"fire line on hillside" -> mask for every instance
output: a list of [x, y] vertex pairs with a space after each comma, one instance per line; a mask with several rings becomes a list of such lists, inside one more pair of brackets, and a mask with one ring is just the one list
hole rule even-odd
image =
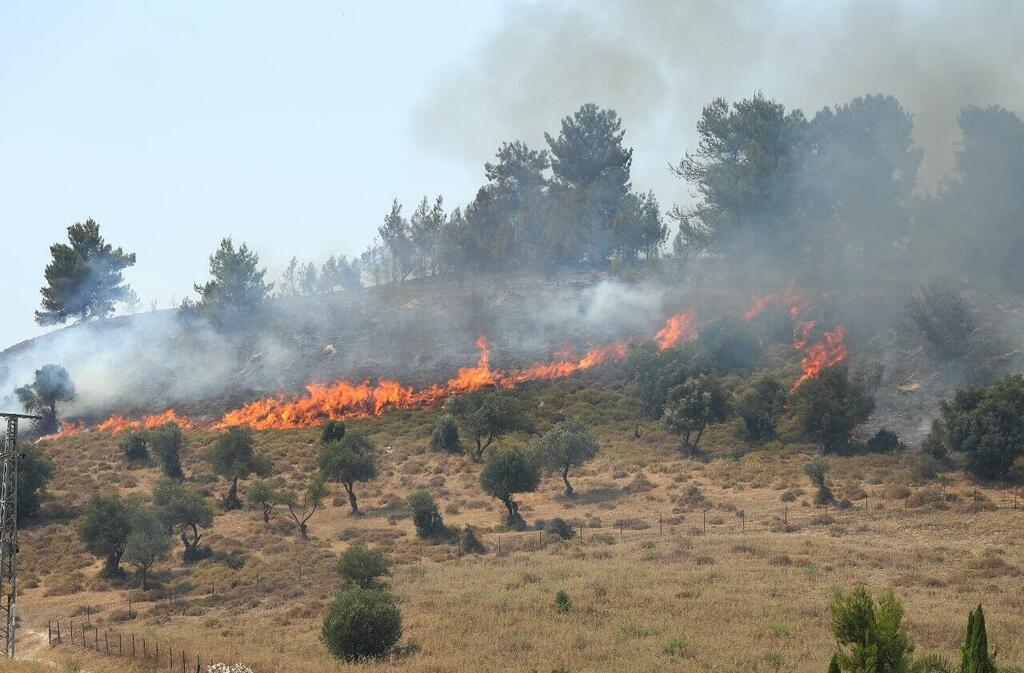
[[[320, 425], [326, 420], [379, 415], [389, 410], [434, 405], [452, 396], [489, 387], [509, 389], [529, 381], [556, 380], [611, 362], [621, 361], [626, 357], [631, 340], [624, 340], [590, 350], [581, 357], [564, 355], [555, 361], [539, 363], [526, 369], [505, 371], [491, 370], [490, 351], [486, 337], [481, 334], [475, 342], [479, 352], [476, 366], [460, 369], [455, 377], [445, 383], [418, 390], [393, 380], [383, 379], [374, 384], [367, 380], [357, 383], [344, 380], [329, 384], [310, 384], [304, 396], [290, 398], [276, 397], [256, 400], [226, 413], [221, 420], [206, 427], [246, 426], [256, 430], [304, 428]], [[845, 332], [841, 325], [825, 333], [822, 340], [807, 346], [818, 321], [810, 319], [799, 320], [808, 308], [802, 297], [792, 287], [782, 292], [765, 294], [754, 298], [751, 306], [743, 315], [744, 320], [753, 320], [772, 304], [784, 304], [794, 322], [793, 348], [805, 352], [801, 362], [803, 373], [792, 386], [791, 391], [826, 368], [846, 359]], [[113, 432], [154, 428], [168, 422], [174, 422], [186, 430], [203, 426], [169, 408], [163, 413], [132, 419], [116, 414], [94, 427], [97, 431]], [[687, 309], [668, 318], [664, 326], [656, 332], [653, 339], [660, 351], [698, 338], [694, 309]], [[57, 436], [71, 436], [87, 430], [83, 423], [68, 423]]]

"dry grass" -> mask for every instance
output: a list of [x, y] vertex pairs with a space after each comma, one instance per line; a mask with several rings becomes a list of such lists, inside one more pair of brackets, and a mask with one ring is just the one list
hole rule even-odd
[[[47, 446], [60, 468], [43, 521], [25, 529], [21, 569], [34, 580], [19, 601], [26, 626], [45, 632], [47, 619], [82, 614], [87, 606], [95, 623], [252, 665], [258, 673], [309, 673], [327, 670], [480, 671], [612, 671], [821, 671], [832, 652], [826, 608], [832, 591], [862, 582], [876, 588], [893, 586], [906, 604], [910, 630], [920, 649], [953, 654], [963, 633], [968, 608], [984, 603], [991, 641], [1005, 666], [1024, 664], [1024, 612], [1018, 589], [1024, 556], [1017, 531], [1024, 512], [1006, 508], [1013, 495], [969, 483], [959, 471], [945, 471], [928, 483], [918, 480], [916, 458], [898, 455], [833, 458], [830, 479], [838, 496], [853, 501], [853, 508], [826, 513], [813, 506], [813, 493], [801, 471], [809, 447], [790, 441], [741, 450], [728, 424], [707, 432], [708, 463], [681, 459], [674, 440], [650, 423], [633, 437], [635, 410], [619, 384], [581, 379], [519, 392], [537, 413], [538, 427], [572, 414], [591, 422], [602, 446], [602, 457], [574, 474], [578, 497], [565, 499], [559, 479], [546, 480], [537, 493], [521, 497], [523, 515], [530, 521], [560, 517], [584, 528], [582, 541], [503, 532], [500, 506], [478, 489], [479, 467], [466, 458], [425, 452], [436, 410], [405, 411], [359, 422], [382, 449], [381, 476], [357, 490], [366, 516], [352, 518], [343, 499], [331, 502], [309, 522], [313, 539], [305, 543], [281, 518], [266, 529], [255, 511], [220, 514], [207, 538], [218, 556], [187, 568], [176, 560], [158, 567], [155, 589], [145, 595], [132, 577], [118, 583], [98, 580], [97, 565], [74, 538], [71, 514], [98, 488], [145, 495], [158, 475], [155, 466], [129, 470], [118, 457], [115, 437], [89, 433]], [[322, 612], [338, 583], [333, 567], [337, 555], [355, 540], [384, 548], [395, 566], [390, 584], [402, 603], [406, 643], [419, 650], [391, 661], [346, 667], [332, 661], [318, 640]], [[454, 547], [416, 541], [411, 521], [400, 509], [401, 498], [421, 486], [436, 496], [449, 526], [476, 525], [490, 553], [460, 558]], [[274, 457], [277, 474], [296, 485], [314, 470], [317, 433], [311, 430], [259, 433], [258, 444]], [[224, 483], [209, 478], [199, 456], [214, 434], [197, 431], [184, 463], [195, 482], [214, 496], [223, 493]], [[66, 646], [44, 652], [49, 658], [88, 657], [89, 670], [125, 670]], [[555, 593], [566, 590], [573, 604], [568, 615], [555, 611]], [[126, 597], [135, 601], [135, 619], [127, 619]]]

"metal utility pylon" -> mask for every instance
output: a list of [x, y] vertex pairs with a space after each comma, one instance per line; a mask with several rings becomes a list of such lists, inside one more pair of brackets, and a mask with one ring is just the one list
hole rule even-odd
[[18, 419], [25, 418], [37, 420], [41, 417], [21, 414], [0, 413], [0, 417], [5, 418], [7, 422], [6, 434], [0, 452], [0, 477], [3, 481], [0, 485], [0, 614], [4, 619], [4, 657], [13, 659], [15, 650], [16, 594], [16, 557], [18, 549], [17, 534], [17, 474], [19, 453], [17, 447]]

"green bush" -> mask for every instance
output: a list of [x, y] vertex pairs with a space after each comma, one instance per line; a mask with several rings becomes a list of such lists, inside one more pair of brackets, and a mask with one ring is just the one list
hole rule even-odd
[[17, 515], [19, 523], [37, 514], [48, 483], [53, 476], [55, 469], [53, 462], [41, 452], [40, 448], [34, 444], [26, 443], [21, 445], [21, 454], [18, 462], [17, 485], [18, 502]]
[[394, 598], [384, 590], [352, 587], [339, 592], [329, 607], [323, 622], [321, 637], [330, 652], [337, 658], [350, 662], [387, 656], [402, 636], [402, 621], [400, 612]]
[[372, 549], [361, 543], [352, 545], [342, 553], [336, 568], [338, 572], [346, 582], [363, 589], [369, 589], [379, 586], [378, 578], [390, 575], [389, 566], [382, 552], [378, 549]]
[[563, 590], [559, 590], [556, 594], [555, 599], [555, 610], [560, 614], [565, 614], [571, 611], [572, 605], [571, 599], [567, 592]]
[[170, 421], [148, 432], [149, 445], [160, 461], [163, 472], [166, 476], [178, 479], [184, 478], [181, 463], [181, 456], [184, 446], [184, 437], [180, 427], [175, 423]]
[[147, 448], [147, 437], [145, 432], [127, 431], [118, 445], [123, 454], [126, 460], [133, 462], [140, 462], [146, 460], [149, 456]]
[[475, 554], [482, 554], [486, 552], [486, 547], [479, 539], [474, 529], [467, 524], [463, 530], [460, 539], [460, 547], [463, 552]]
[[866, 448], [869, 452], [876, 453], [887, 453], [901, 450], [906, 447], [895, 433], [885, 428], [881, 428], [866, 442]]
[[545, 532], [556, 535], [560, 538], [564, 540], [572, 539], [577, 534], [572, 526], [562, 518], [557, 517], [548, 521], [538, 522], [538, 526]]
[[818, 490], [815, 500], [816, 504], [823, 505], [830, 503], [834, 501], [834, 496], [830, 488], [827, 483], [827, 474], [830, 468], [828, 461], [823, 456], [816, 456], [804, 464], [803, 468], [805, 473]]
[[761, 441], [770, 440], [775, 437], [777, 425], [783, 414], [787, 397], [785, 387], [778, 380], [768, 376], [761, 376], [756, 379], [751, 386], [739, 399], [736, 406], [737, 412], [742, 420], [746, 439], [750, 441]]
[[791, 397], [794, 416], [805, 435], [820, 442], [827, 453], [847, 448], [851, 431], [870, 416], [875, 406], [875, 401], [870, 391], [870, 383], [862, 371], [851, 372], [843, 363], [822, 370], [815, 376], [803, 382]]
[[417, 536], [423, 539], [432, 539], [443, 535], [447, 532], [437, 505], [432, 496], [424, 489], [418, 489], [410, 494], [406, 499], [406, 506], [410, 511], [417, 532]]
[[876, 603], [865, 587], [860, 586], [847, 595], [837, 591], [831, 603], [831, 625], [833, 634], [840, 649], [836, 659], [842, 671], [873, 673], [903, 673], [909, 670], [914, 646], [907, 633], [903, 620], [903, 607], [891, 590], [885, 591]]
[[1016, 375], [1007, 377], [988, 387], [958, 390], [952, 399], [941, 402], [939, 417], [933, 421], [930, 433], [923, 444], [924, 451], [939, 459], [950, 451], [967, 454], [967, 468], [974, 474], [985, 479], [1004, 478], [1008, 476], [1016, 461], [1024, 452], [1024, 377]]
[[432, 432], [430, 446], [433, 451], [443, 451], [451, 453], [461, 453], [463, 449], [461, 443], [458, 430], [458, 426], [454, 416], [450, 414], [443, 414], [438, 420]]
[[922, 286], [918, 294], [911, 297], [908, 301], [907, 308], [911, 329], [918, 334], [931, 349], [941, 356], [954, 358], [964, 356], [969, 348], [971, 335], [977, 326], [961, 294], [942, 281], [933, 281]]
[[344, 422], [339, 420], [329, 420], [323, 427], [321, 434], [321, 444], [327, 444], [334, 441], [339, 441], [345, 436], [346, 430], [346, 426]]

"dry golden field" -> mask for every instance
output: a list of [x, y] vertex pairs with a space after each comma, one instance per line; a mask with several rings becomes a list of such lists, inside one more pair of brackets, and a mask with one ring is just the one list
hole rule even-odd
[[[479, 467], [464, 456], [433, 454], [425, 449], [437, 410], [405, 411], [352, 423], [371, 434], [381, 453], [381, 475], [357, 490], [365, 516], [352, 517], [339, 487], [310, 522], [311, 540], [304, 542], [282, 516], [266, 529], [256, 511], [220, 513], [206, 539], [218, 554], [193, 566], [182, 566], [179, 552], [157, 567], [154, 588], [143, 593], [131, 572], [123, 582], [98, 579], [99, 563], [84, 553], [74, 534], [73, 515], [94, 490], [146, 494], [158, 475], [156, 467], [128, 469], [119, 455], [116, 436], [88, 433], [45, 446], [59, 467], [42, 520], [23, 528], [20, 650], [35, 659], [59, 662], [63, 670], [132, 671], [129, 663], [66, 644], [50, 649], [45, 638], [48, 620], [86, 619], [113, 634], [133, 634], [220, 661], [245, 661], [258, 673], [309, 673], [331, 670], [398, 670], [411, 672], [550, 671], [824, 671], [833, 650], [827, 605], [833, 591], [862, 583], [878, 591], [890, 586], [903, 601], [917, 649], [954, 656], [965, 629], [967, 610], [983, 603], [991, 642], [1007, 670], [1024, 667], [1024, 549], [1018, 532], [1024, 517], [1010, 489], [971, 483], [955, 465], [936, 467], [914, 454], [831, 457], [831, 481], [837, 496], [853, 502], [851, 508], [826, 512], [812, 505], [813, 491], [800, 468], [814, 448], [787, 440], [760, 447], [746, 447], [726, 424], [708, 431], [708, 461], [680, 459], [675, 440], [650, 423], [634, 438], [635, 408], [618, 384], [591, 380], [540, 386], [517, 393], [536, 411], [539, 429], [563, 416], [578, 416], [594, 426], [603, 454], [574, 475], [578, 497], [566, 500], [558, 477], [546, 479], [537, 493], [520, 497], [527, 522], [561, 516], [583, 531], [570, 542], [533, 532], [518, 534], [502, 531], [500, 504], [480, 492]], [[400, 600], [405, 627], [401, 654], [383, 662], [349, 666], [333, 661], [318, 639], [323, 610], [339, 583], [333, 567], [338, 554], [356, 540], [383, 548], [394, 565], [388, 583]], [[431, 490], [450, 526], [475, 525], [489, 550], [482, 556], [460, 555], [454, 546], [418, 542], [400, 499], [418, 486]], [[259, 432], [257, 443], [274, 457], [276, 474], [297, 484], [316, 464], [317, 430]], [[210, 476], [200, 457], [213, 432], [192, 433], [184, 467], [191, 480], [219, 496], [227, 486]], [[571, 596], [568, 614], [554, 609], [558, 590]]]

